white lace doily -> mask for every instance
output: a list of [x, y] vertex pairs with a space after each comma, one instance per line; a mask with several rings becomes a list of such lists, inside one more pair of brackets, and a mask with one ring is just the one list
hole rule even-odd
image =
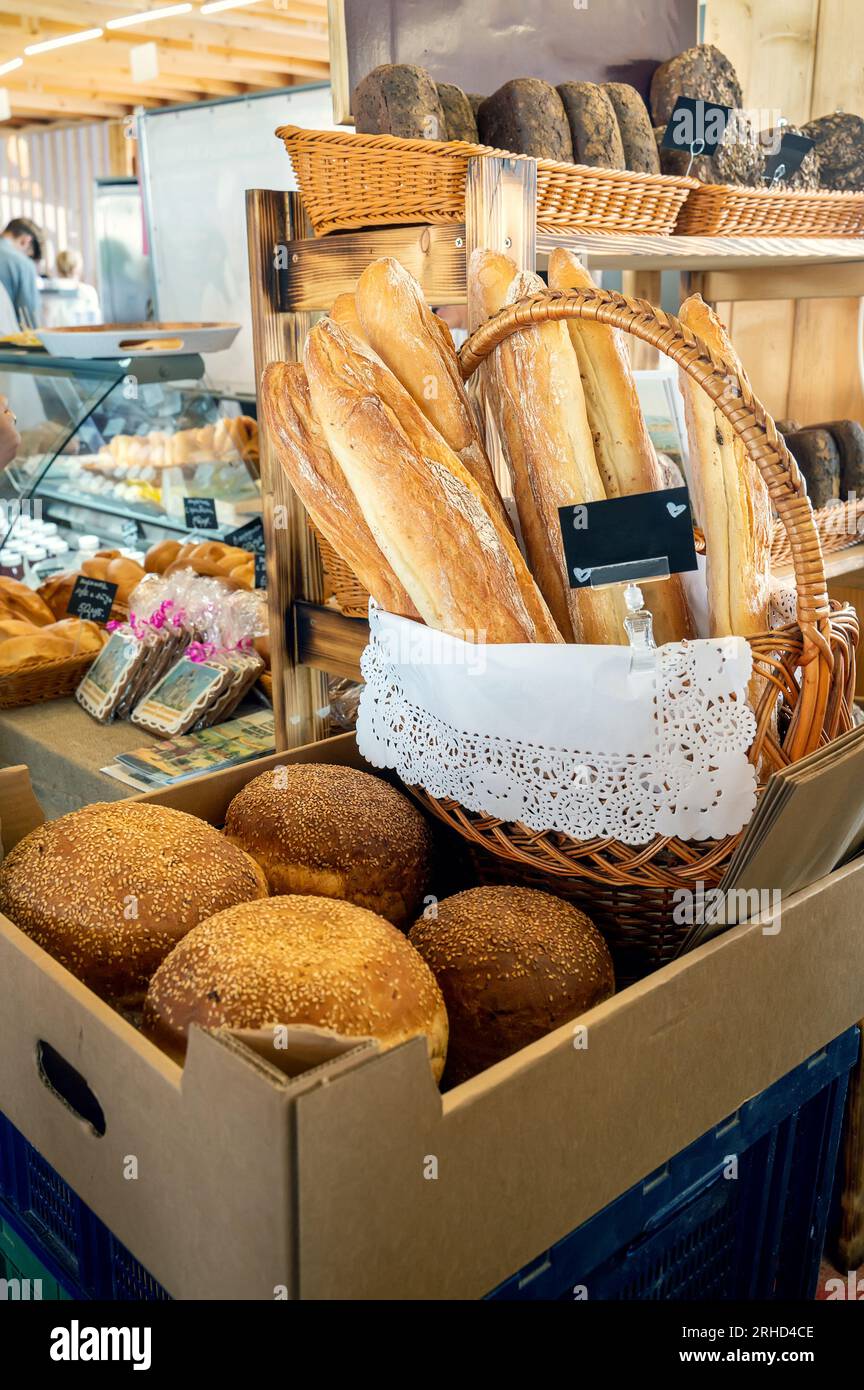
[[371, 606], [370, 639], [360, 664], [366, 684], [360, 702], [357, 732], [359, 750], [372, 765], [394, 769], [406, 784], [423, 786], [433, 797], [454, 799], [470, 810], [521, 823], [532, 829], [561, 831], [578, 840], [607, 835], [630, 845], [644, 844], [658, 834], [691, 839], [719, 838], [737, 832], [753, 814], [756, 797], [755, 771], [745, 755], [755, 735], [755, 718], [745, 698], [752, 665], [749, 643], [736, 637], [662, 646], [653, 672], [631, 672], [629, 647], [520, 645], [474, 646]]

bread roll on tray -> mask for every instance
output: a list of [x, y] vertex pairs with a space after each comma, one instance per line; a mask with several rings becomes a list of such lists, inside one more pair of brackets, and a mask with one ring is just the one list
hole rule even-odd
[[[571, 342], [576, 353], [596, 460], [608, 499], [663, 489], [666, 484], [644, 421], [624, 333], [592, 320], [575, 318], [567, 321]], [[675, 574], [665, 582], [643, 585], [643, 594], [654, 619], [654, 637], [658, 644], [692, 638], [695, 633], [681, 578]], [[594, 286], [590, 275], [571, 252], [557, 247], [549, 257], [548, 276], [550, 289], [565, 292]]]
[[434, 1078], [441, 1079], [447, 1047], [447, 1014], [434, 974], [400, 931], [372, 912], [350, 903], [314, 896], [280, 896], [261, 902], [246, 902], [218, 913], [193, 928], [155, 971], [145, 1002], [142, 1029], [156, 1044], [180, 1061], [186, 1052], [190, 1025], [259, 1029], [295, 1024], [324, 1028], [348, 1037], [375, 1037], [384, 1051], [415, 1037], [424, 1037]]
[[272, 363], [264, 371], [261, 387], [261, 407], [280, 463], [314, 523], [378, 603], [387, 611], [416, 620], [420, 615], [372, 533], [342, 469], [331, 452], [312, 408], [305, 369], [297, 363]]
[[509, 643], [561, 640], [559, 633], [506, 524], [490, 507], [482, 490], [393, 375], [331, 321], [324, 319], [314, 326], [306, 342], [305, 361], [312, 403], [330, 446], [379, 545], [428, 626], [467, 640]]
[[357, 310], [369, 343], [459, 459], [482, 490], [492, 510], [510, 526], [463, 382], [448, 327], [428, 308], [418, 283], [394, 258], [382, 258], [371, 263], [361, 275], [356, 288]]
[[[558, 512], [561, 506], [605, 500], [606, 494], [595, 456], [577, 358], [565, 323], [548, 322], [513, 334], [497, 347], [485, 385], [486, 408], [492, 411], [509, 462], [518, 514], [530, 567], [557, 624], [567, 640], [595, 644], [621, 644], [625, 638], [623, 600], [614, 590], [573, 590], [569, 585]], [[546, 288], [533, 273], [520, 272], [509, 256], [477, 249], [469, 264], [469, 294], [484, 318]]]
[[[698, 523], [705, 533], [710, 630], [712, 636], [749, 635], [768, 630], [771, 538], [772, 530], [771, 506], [767, 488], [738, 435], [705, 391], [686, 372], [679, 373], [684, 398], [689, 448], [689, 481], [696, 505]], [[680, 321], [713, 351], [729, 360], [743, 376], [743, 369], [722, 322], [697, 293], [686, 300], [679, 312]]]

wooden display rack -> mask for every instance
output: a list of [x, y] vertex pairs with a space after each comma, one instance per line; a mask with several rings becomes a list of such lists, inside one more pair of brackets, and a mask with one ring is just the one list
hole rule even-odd
[[[753, 239], [594, 235], [554, 236], [536, 231], [536, 162], [498, 157], [469, 161], [464, 225], [391, 227], [313, 238], [299, 194], [256, 190], [246, 193], [256, 379], [271, 361], [299, 359], [308, 330], [339, 293], [352, 291], [361, 272], [376, 257], [393, 256], [417, 278], [430, 305], [466, 303], [466, 261], [476, 245], [507, 252], [523, 269], [544, 269], [549, 253], [559, 245], [575, 251], [591, 271], [622, 270], [625, 293], [658, 302], [662, 270], [680, 273], [682, 297], [697, 290], [711, 302], [753, 298], [864, 295], [864, 239]], [[261, 474], [267, 554], [277, 747], [286, 749], [325, 736], [328, 687], [324, 673], [357, 678], [367, 630], [365, 622], [322, 605], [321, 560], [303, 508], [278, 465], [262, 429]], [[864, 571], [864, 543], [827, 557], [827, 577], [849, 576]], [[643, 356], [637, 366], [657, 364]]]

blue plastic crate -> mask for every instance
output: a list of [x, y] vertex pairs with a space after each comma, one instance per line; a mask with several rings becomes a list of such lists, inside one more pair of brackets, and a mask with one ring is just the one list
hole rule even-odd
[[[490, 1299], [572, 1300], [583, 1286], [591, 1299], [801, 1299], [813, 1296], [823, 1246], [848, 1077], [858, 1055], [858, 1029], [852, 1029], [744, 1106], [497, 1288]], [[56, 1297], [143, 1301], [170, 1297], [7, 1119], [0, 1114], [0, 1220], [29, 1249], [58, 1287]], [[730, 1154], [737, 1157], [737, 1178], [724, 1176]]]
[[[752, 1100], [494, 1290], [489, 1298], [512, 1300], [638, 1300], [809, 1299], [815, 1294], [836, 1164], [848, 1075], [858, 1056], [858, 1031], [855, 1027]], [[729, 1156], [736, 1156], [737, 1176], [730, 1176]]]
[[65, 1296], [81, 1299], [144, 1301], [163, 1300], [170, 1297], [27, 1140], [5, 1117], [0, 1114], [0, 1218], [42, 1263]]

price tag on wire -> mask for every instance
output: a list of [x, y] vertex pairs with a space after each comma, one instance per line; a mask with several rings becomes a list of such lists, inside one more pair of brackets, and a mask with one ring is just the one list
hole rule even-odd
[[666, 127], [661, 147], [689, 154], [690, 158], [687, 170], [689, 176], [695, 158], [702, 155], [713, 158], [724, 139], [733, 108], [698, 98], [679, 96]]
[[784, 132], [777, 150], [769, 155], [766, 161], [764, 178], [769, 186], [786, 181], [799, 170], [805, 157], [815, 146], [815, 141], [808, 137], [791, 132]]
[[697, 568], [692, 518], [686, 486], [559, 508], [559, 517], [570, 588], [596, 588], [618, 583], [643, 583]]
[[105, 623], [110, 616], [118, 588], [117, 584], [83, 575], [79, 575], [73, 587], [67, 606], [67, 614], [96, 622]]

